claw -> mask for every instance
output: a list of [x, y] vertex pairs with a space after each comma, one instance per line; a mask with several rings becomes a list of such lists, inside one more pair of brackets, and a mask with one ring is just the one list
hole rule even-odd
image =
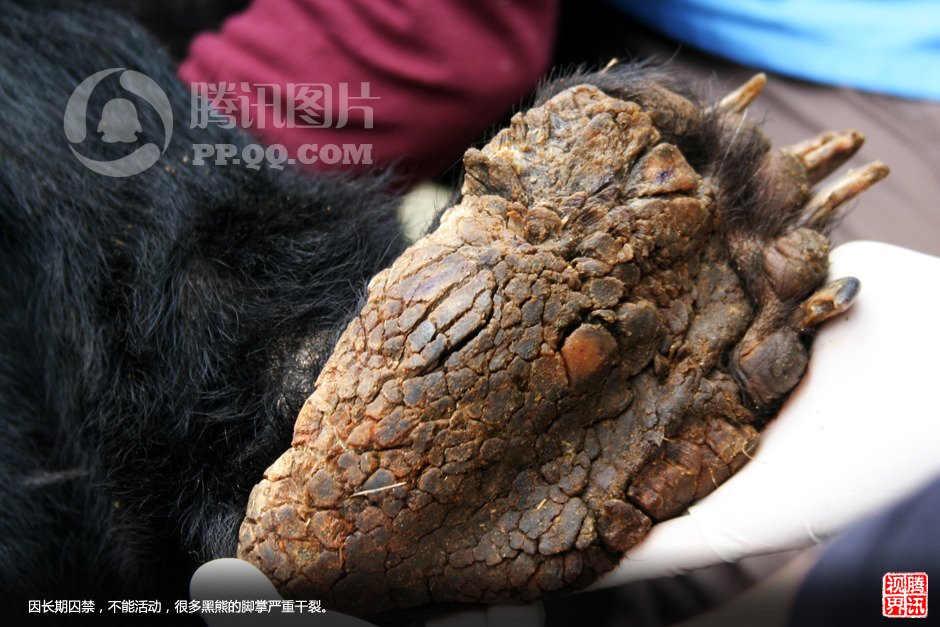
[[797, 327], [803, 330], [812, 328], [833, 317], [845, 311], [851, 306], [860, 290], [860, 281], [854, 277], [845, 277], [828, 283], [805, 300], [796, 313], [798, 319]]
[[804, 216], [798, 225], [817, 227], [825, 225], [832, 217], [837, 209], [846, 202], [852, 199], [888, 175], [890, 170], [883, 162], [876, 161], [859, 170], [853, 170], [831, 185], [818, 192], [806, 205]]
[[613, 67], [619, 64], [619, 60], [617, 57], [613, 57], [600, 71], [601, 74], [603, 74]]
[[864, 135], [854, 130], [848, 130], [837, 132], [827, 132], [813, 138], [785, 148], [784, 150], [795, 156], [804, 165], [811, 185], [819, 182], [843, 164], [857, 152], [864, 142]]
[[766, 84], [767, 80], [766, 74], [760, 73], [754, 76], [745, 83], [732, 92], [727, 95], [717, 104], [716, 108], [720, 111], [726, 113], [742, 113], [756, 98], [761, 92]]

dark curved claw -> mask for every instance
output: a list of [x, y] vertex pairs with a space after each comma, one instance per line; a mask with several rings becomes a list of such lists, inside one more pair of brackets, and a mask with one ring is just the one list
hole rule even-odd
[[846, 311], [854, 301], [860, 290], [860, 281], [854, 277], [844, 277], [828, 283], [805, 300], [797, 311], [797, 328], [804, 330], [812, 328], [833, 317]]

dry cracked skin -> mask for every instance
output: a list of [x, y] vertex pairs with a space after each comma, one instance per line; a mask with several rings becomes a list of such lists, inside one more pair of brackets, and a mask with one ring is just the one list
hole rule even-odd
[[720, 484], [747, 460], [762, 427], [806, 369], [812, 328], [849, 306], [860, 285], [853, 277], [826, 283], [829, 243], [826, 234], [838, 207], [888, 172], [877, 162], [814, 194], [811, 187], [855, 153], [863, 138], [855, 131], [828, 134], [776, 151], [745, 111], [765, 80], [757, 77], [715, 105], [702, 105], [659, 71], [620, 65], [599, 73], [578, 75], [547, 87], [538, 105], [516, 116], [485, 148], [466, 152], [462, 199], [441, 216], [439, 226], [370, 282], [367, 302], [340, 338], [297, 420], [292, 446], [270, 467], [252, 493], [240, 535], [239, 556], [259, 566], [287, 597], [320, 599], [329, 608], [375, 619], [434, 604], [522, 602], [587, 586], [608, 570], [658, 522], [676, 515]]

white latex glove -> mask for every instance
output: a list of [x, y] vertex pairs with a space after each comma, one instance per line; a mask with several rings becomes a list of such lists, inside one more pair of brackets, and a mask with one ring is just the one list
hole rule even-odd
[[649, 536], [626, 556], [619, 566], [594, 587], [608, 587], [630, 581], [682, 573], [721, 562], [734, 562], [744, 557], [800, 548], [823, 542], [861, 519], [910, 494], [940, 472], [940, 411], [936, 406], [940, 386], [940, 335], [936, 328], [940, 306], [940, 259], [875, 242], [852, 242], [832, 251], [830, 277], [856, 276], [863, 284], [857, 302], [844, 314], [826, 323], [815, 340], [807, 374], [764, 433], [754, 459], [713, 493], [682, 516], [655, 526]]
[[[207, 562], [195, 572], [190, 582], [190, 595], [193, 600], [281, 600], [282, 598], [264, 574], [251, 563], [236, 558], [224, 558]], [[525, 606], [493, 606], [460, 612], [425, 621], [425, 627], [539, 627], [543, 624], [544, 613], [540, 604]], [[313, 616], [307, 613], [224, 614], [220, 613], [203, 613], [202, 617], [210, 627], [258, 627], [264, 625], [308, 625], [314, 622], [321, 627], [375, 627], [372, 623], [333, 611]]]
[[[224, 558], [211, 561], [201, 566], [193, 575], [190, 584], [190, 595], [193, 600], [282, 600], [274, 586], [261, 571], [248, 562], [234, 558]], [[269, 625], [308, 625], [315, 624], [321, 627], [375, 627], [372, 623], [330, 610], [322, 614], [298, 613], [285, 613], [275, 611], [270, 613], [201, 613], [202, 618], [211, 627], [257, 627]]]

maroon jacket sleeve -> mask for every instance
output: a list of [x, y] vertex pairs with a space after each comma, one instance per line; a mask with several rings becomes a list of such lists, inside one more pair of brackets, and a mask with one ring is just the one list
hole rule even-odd
[[[257, 107], [257, 88], [251, 87], [244, 94], [256, 113], [247, 131], [265, 143], [282, 143], [294, 156], [302, 144], [371, 145], [373, 165], [313, 164], [317, 169], [370, 167], [394, 164], [411, 178], [436, 175], [458, 159], [463, 150], [497, 122], [534, 87], [549, 64], [559, 0], [254, 0], [247, 10], [227, 20], [220, 32], [198, 35], [178, 73], [189, 83], [278, 84], [286, 94], [292, 84], [322, 84], [330, 86], [334, 118], [329, 127], [315, 128], [275, 124], [271, 107]], [[366, 128], [367, 113], [353, 107], [344, 126], [338, 124], [341, 85], [346, 83], [350, 95], [359, 97], [363, 81], [375, 100], [351, 102], [372, 107], [372, 128]]]

